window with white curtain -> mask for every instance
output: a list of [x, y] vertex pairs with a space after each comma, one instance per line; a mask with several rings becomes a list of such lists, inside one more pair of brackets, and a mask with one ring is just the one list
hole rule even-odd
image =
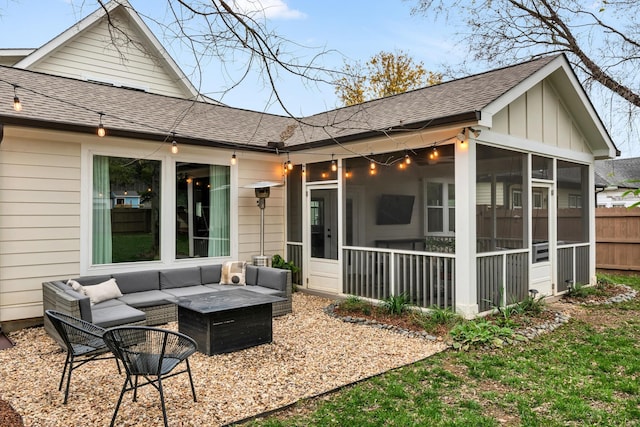
[[93, 156], [92, 191], [93, 195], [92, 212], [92, 264], [97, 265], [127, 262], [150, 261], [159, 259], [160, 249], [160, 173], [161, 161], [107, 156]]
[[176, 258], [213, 257], [228, 256], [230, 252], [230, 166], [189, 163], [177, 163], [176, 169]]

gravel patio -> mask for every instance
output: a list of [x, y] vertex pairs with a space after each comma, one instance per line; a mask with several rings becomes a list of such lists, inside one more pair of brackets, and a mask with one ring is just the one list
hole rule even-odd
[[[177, 426], [210, 426], [223, 425], [285, 406], [292, 403], [425, 358], [446, 348], [442, 342], [410, 337], [386, 330], [344, 322], [326, 315], [322, 310], [332, 302], [327, 299], [298, 292], [293, 295], [293, 313], [273, 320], [273, 343], [229, 354], [210, 356], [197, 353], [190, 358], [198, 400], [193, 403], [186, 374], [165, 381], [165, 394], [169, 424]], [[0, 351], [0, 397], [10, 403], [22, 416], [26, 426], [103, 426], [109, 424], [124, 376], [119, 374], [113, 360], [94, 362], [74, 371], [68, 405], [62, 405], [63, 392], [56, 390], [66, 354], [45, 333], [41, 326], [10, 334], [10, 338], [16, 343], [15, 347]], [[157, 390], [151, 387], [140, 389], [137, 402], [132, 402], [130, 394], [126, 395], [118, 415], [118, 425], [135, 426], [150, 426], [163, 425]], [[178, 324], [172, 322], [167, 328], [176, 329]]]

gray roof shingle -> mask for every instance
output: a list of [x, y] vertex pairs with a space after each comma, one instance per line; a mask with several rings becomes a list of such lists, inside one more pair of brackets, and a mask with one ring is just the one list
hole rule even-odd
[[640, 188], [640, 157], [626, 158], [595, 161], [595, 181], [596, 187], [614, 187], [634, 189]]
[[[285, 140], [287, 147], [304, 146], [309, 143], [331, 143], [332, 139], [356, 139], [391, 129], [425, 127], [441, 122], [453, 123], [463, 117], [473, 117], [485, 107], [553, 60], [556, 55], [539, 59], [352, 106], [332, 110], [297, 120], [292, 118], [224, 106], [181, 99], [0, 66], [0, 101], [0, 118], [1, 122], [92, 132], [98, 124], [100, 112], [104, 113], [103, 123], [111, 134], [156, 139], [168, 138], [175, 131], [177, 141], [207, 145], [266, 149], [268, 142]], [[17, 93], [25, 107], [20, 113], [12, 110], [13, 85], [18, 85]]]

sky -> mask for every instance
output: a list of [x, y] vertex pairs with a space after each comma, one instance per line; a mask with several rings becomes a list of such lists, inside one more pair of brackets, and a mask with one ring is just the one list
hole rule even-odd
[[[318, 52], [327, 52], [315, 62], [324, 68], [340, 70], [346, 61], [359, 61], [363, 63], [380, 51], [403, 51], [428, 70], [441, 72], [445, 66], [460, 64], [467, 53], [465, 47], [454, 44], [453, 30], [445, 23], [422, 16], [411, 16], [411, 7], [417, 2], [413, 0], [260, 0], [265, 7], [269, 29], [296, 43], [295, 55], [301, 62], [308, 61]], [[191, 52], [149, 18], [166, 21], [166, 2], [162, 0], [129, 0], [173, 58], [201, 92], [230, 106], [285, 115], [284, 110], [275, 102], [271, 88], [255, 72], [237, 87], [229, 90], [230, 82], [220, 64], [214, 61], [204, 62], [202, 75], [196, 73], [195, 62]], [[95, 0], [0, 0], [0, 48], [36, 48], [53, 38], [99, 7]], [[331, 84], [313, 82], [282, 73], [275, 84], [287, 110], [294, 115], [308, 115], [339, 107], [340, 103]], [[640, 144], [631, 144], [621, 133], [610, 131], [615, 143], [623, 152], [623, 157], [640, 156]], [[240, 67], [227, 66], [225, 71], [235, 77], [240, 73]], [[251, 7], [252, 0], [234, 0], [242, 7]], [[485, 71], [488, 67], [482, 63], [473, 72]], [[596, 109], [603, 105], [594, 99]]]
[[[262, 0], [262, 4], [268, 4], [267, 10], [269, 28], [298, 44], [296, 54], [303, 61], [322, 51], [328, 52], [319, 59], [318, 65], [332, 69], [341, 69], [345, 61], [358, 60], [364, 62], [378, 52], [402, 50], [430, 70], [437, 71], [442, 58], [454, 59], [455, 49], [447, 40], [446, 33], [425, 18], [411, 16], [410, 11], [413, 2], [401, 0]], [[96, 9], [98, 3], [88, 0], [0, 0], [0, 48], [36, 48], [50, 40]], [[281, 114], [285, 113], [278, 105], [274, 105], [271, 92], [255, 74], [239, 87], [223, 94], [224, 89], [228, 88], [229, 81], [224, 79], [219, 64], [208, 63], [202, 81], [194, 72], [194, 61], [188, 49], [183, 49], [173, 36], [165, 36], [162, 29], [149, 20], [144, 20], [183, 70], [203, 92], [231, 106]], [[281, 73], [278, 88], [289, 111], [294, 114], [308, 115], [340, 106], [332, 85], [306, 81]], [[161, 0], [129, 0], [142, 17], [148, 16], [157, 19], [165, 19], [165, 2]], [[246, 3], [251, 0], [235, 0]]]

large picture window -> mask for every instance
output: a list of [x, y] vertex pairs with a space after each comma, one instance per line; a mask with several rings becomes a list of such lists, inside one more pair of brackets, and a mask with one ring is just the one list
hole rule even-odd
[[159, 260], [160, 248], [160, 171], [161, 161], [117, 157], [93, 156], [93, 182], [92, 186], [93, 200], [92, 233], [92, 263], [96, 265], [127, 262]]
[[189, 163], [181, 163], [176, 166], [176, 258], [211, 257], [230, 256], [230, 168], [226, 166]]

